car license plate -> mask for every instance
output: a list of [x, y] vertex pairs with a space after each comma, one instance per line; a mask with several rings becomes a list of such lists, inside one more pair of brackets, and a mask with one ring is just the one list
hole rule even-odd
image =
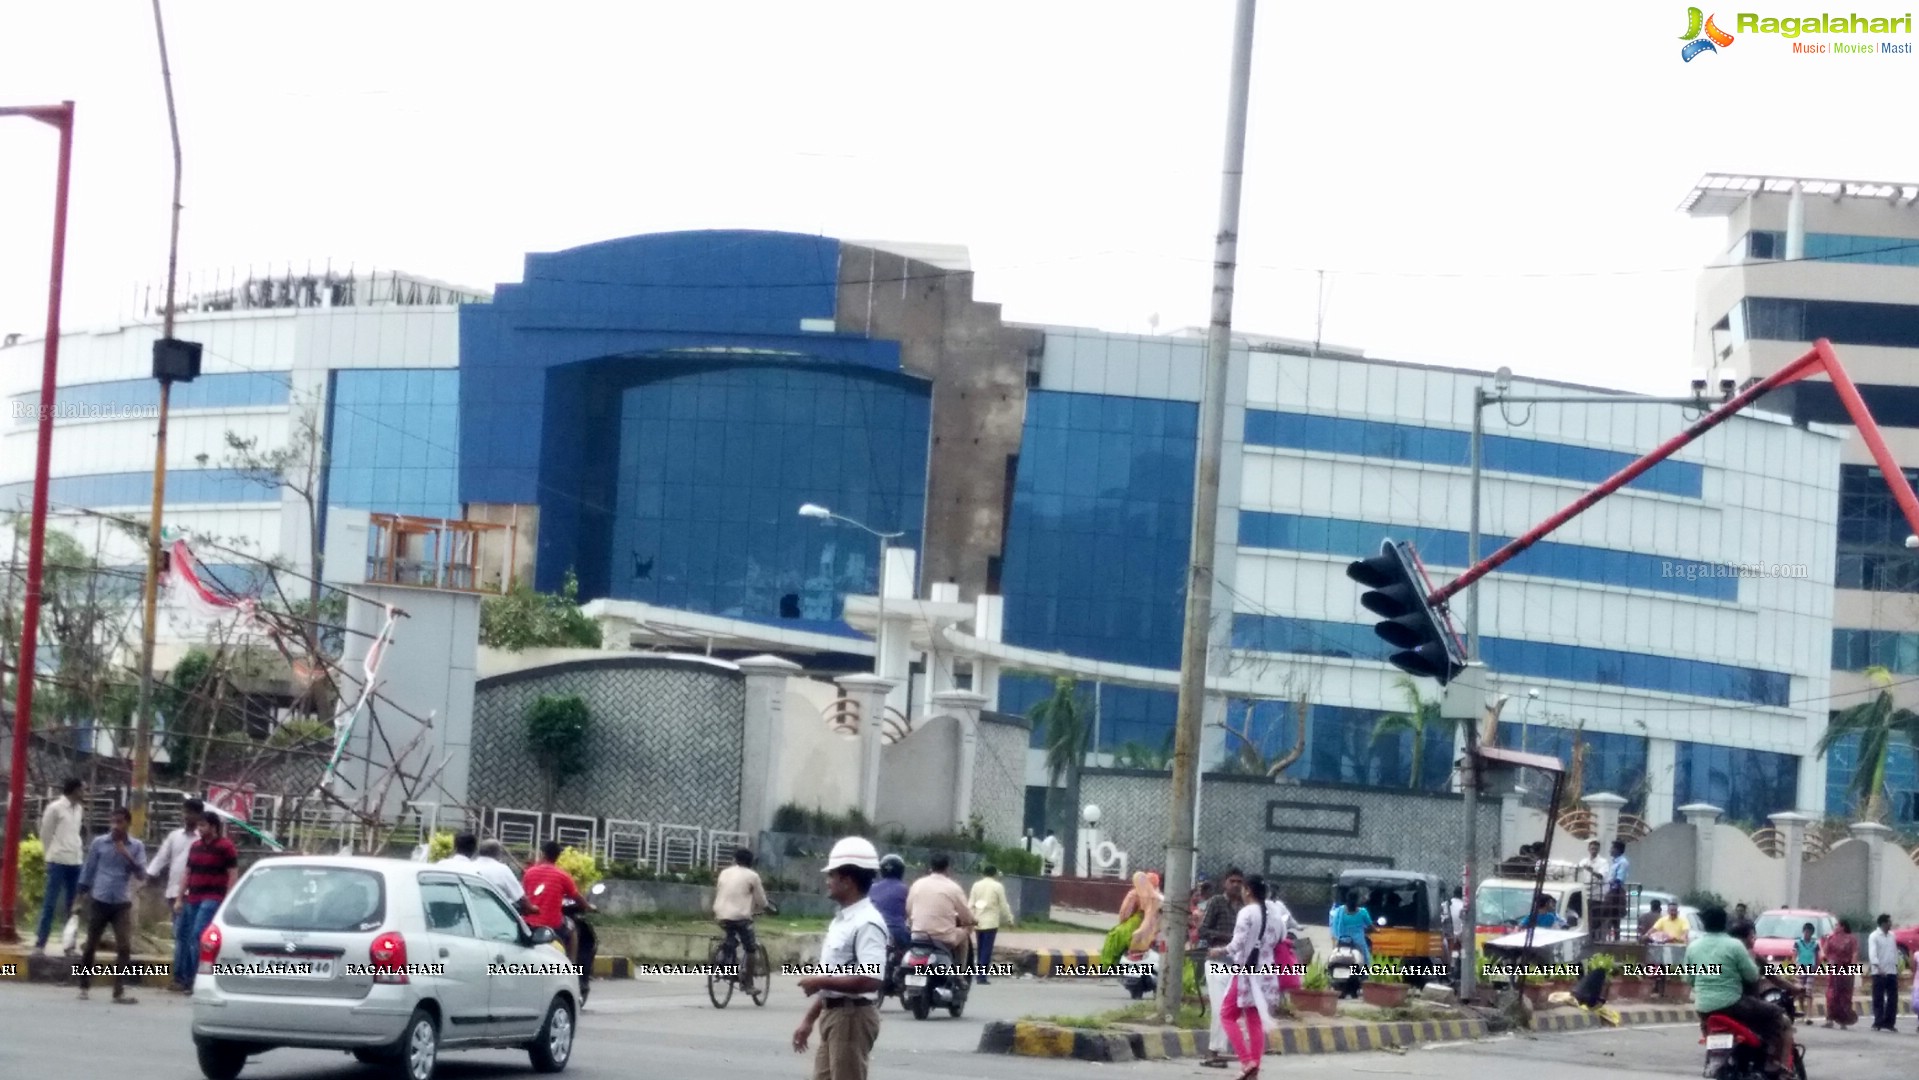
[[285, 969], [279, 972], [283, 977], [302, 979], [330, 979], [334, 977], [335, 963], [332, 958], [297, 958], [286, 963]]
[[904, 980], [905, 985], [910, 986], [926, 986], [926, 977], [921, 975], [907, 975]]
[[1707, 1036], [1706, 1045], [1708, 1050], [1728, 1050], [1732, 1048], [1734, 1043], [1734, 1036], [1729, 1033], [1720, 1033]]

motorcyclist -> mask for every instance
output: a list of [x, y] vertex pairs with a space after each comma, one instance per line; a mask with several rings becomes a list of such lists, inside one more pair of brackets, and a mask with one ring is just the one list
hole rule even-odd
[[1751, 921], [1740, 921], [1729, 926], [1728, 935], [1744, 945], [1761, 972], [1761, 979], [1755, 984], [1748, 984], [1745, 992], [1755, 997], [1762, 994], [1770, 987], [1775, 987], [1785, 992], [1785, 1001], [1792, 1002], [1798, 989], [1779, 973], [1776, 966], [1759, 957], [1756, 952], [1756, 927]]
[[903, 879], [906, 867], [902, 856], [889, 853], [880, 860], [878, 877], [870, 890], [868, 899], [882, 916], [889, 931], [889, 946], [887, 950], [887, 966], [882, 995], [894, 992], [898, 966], [910, 943], [910, 930], [906, 909], [908, 889]]
[[1791, 1027], [1783, 1011], [1755, 997], [1765, 978], [1744, 941], [1728, 934], [1728, 918], [1723, 906], [1703, 909], [1699, 916], [1701, 935], [1687, 946], [1684, 980], [1693, 987], [1695, 1008], [1703, 1021], [1708, 1016], [1723, 1015], [1755, 1032], [1774, 1053], [1768, 1068], [1782, 1075], [1792, 1075], [1793, 1063]]

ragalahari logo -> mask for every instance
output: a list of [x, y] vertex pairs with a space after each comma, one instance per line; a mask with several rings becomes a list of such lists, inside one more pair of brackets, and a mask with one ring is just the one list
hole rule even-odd
[[1686, 43], [1682, 48], [1682, 60], [1688, 62], [1704, 52], [1712, 52], [1732, 45], [1733, 36], [1716, 27], [1713, 16], [1707, 16], [1700, 8], [1692, 7], [1688, 9], [1688, 24], [1686, 33], [1681, 36]]

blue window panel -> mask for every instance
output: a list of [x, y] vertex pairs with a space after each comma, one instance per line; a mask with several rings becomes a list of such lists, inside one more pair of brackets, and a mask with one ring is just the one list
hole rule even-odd
[[[1245, 417], [1245, 444], [1462, 467], [1470, 464], [1470, 438], [1468, 433], [1381, 421], [1248, 409]], [[1496, 471], [1594, 483], [1603, 481], [1636, 459], [1634, 454], [1496, 435], [1483, 438], [1484, 467]], [[1653, 467], [1626, 486], [1696, 499], [1703, 493], [1703, 466], [1668, 460]]]
[[[1739, 580], [1731, 568], [1713, 564], [1667, 559], [1650, 555], [1547, 541], [1538, 543], [1507, 564], [1512, 571], [1551, 578], [1623, 586], [1736, 603]], [[1362, 559], [1376, 554], [1385, 537], [1410, 540], [1428, 566], [1466, 567], [1469, 535], [1464, 532], [1251, 511], [1241, 511], [1239, 543], [1242, 547], [1309, 552]], [[1504, 536], [1484, 535], [1481, 544], [1482, 553], [1491, 553], [1510, 541]]]
[[917, 548], [923, 527], [925, 477], [929, 447], [930, 398], [924, 383], [859, 369], [814, 365], [707, 365], [658, 362], [646, 380], [620, 388], [618, 451], [612, 464], [611, 548], [605, 556], [607, 595], [725, 616], [851, 634], [840, 620], [843, 595], [871, 594], [877, 587], [878, 553], [875, 538], [853, 527], [797, 517], [798, 506], [814, 502], [884, 531], [905, 531], [898, 544]]
[[1735, 747], [1680, 741], [1675, 744], [1674, 794], [1675, 820], [1679, 819], [1678, 808], [1689, 804], [1705, 803], [1722, 808], [1722, 822], [1757, 827], [1767, 823], [1770, 815], [1797, 808], [1800, 757]]
[[458, 518], [463, 510], [457, 496], [459, 373], [453, 369], [343, 369], [333, 371], [326, 497], [328, 505], [433, 518]]
[[[1784, 673], [1668, 657], [1660, 664], [1644, 664], [1622, 651], [1497, 638], [1481, 638], [1482, 653], [1490, 668], [1517, 675], [1722, 699], [1782, 708], [1790, 703], [1791, 677]], [[1371, 625], [1343, 623], [1236, 612], [1231, 630], [1234, 649], [1375, 660], [1384, 660], [1390, 649], [1374, 635]]]
[[[284, 406], [290, 399], [290, 374], [270, 371], [203, 375], [191, 383], [176, 383], [171, 392], [170, 409]], [[136, 379], [60, 386], [55, 399], [64, 414], [83, 418], [92, 415], [108, 418], [127, 414], [144, 415], [158, 406], [158, 383], [151, 379]], [[40, 394], [36, 391], [12, 396], [19, 405], [15, 417], [37, 415]]]
[[[1805, 235], [1804, 258], [1828, 261], [1894, 266], [1919, 266], [1919, 239], [1814, 233]], [[1748, 235], [1745, 247], [1752, 259], [1765, 260], [1783, 258], [1785, 251], [1785, 233], [1776, 231], [1757, 231]]]
[[[1887, 757], [1882, 794], [1893, 823], [1908, 832], [1919, 823], [1919, 759], [1910, 745], [1894, 739]], [[1857, 819], [1863, 815], [1863, 800], [1854, 786], [1858, 770], [1859, 735], [1855, 733], [1841, 737], [1827, 752], [1826, 812], [1831, 816]]]
[[[275, 503], [281, 499], [281, 490], [258, 475], [230, 469], [186, 469], [168, 471], [165, 501], [168, 506], [214, 503]], [[80, 475], [52, 478], [49, 485], [49, 501], [57, 508], [61, 506], [95, 508], [114, 506], [151, 506], [153, 477], [150, 471]], [[0, 485], [0, 508], [25, 508], [31, 504], [33, 484], [29, 481]]]
[[1862, 629], [1836, 628], [1833, 632], [1833, 667], [1839, 670], [1860, 671], [1880, 666], [1895, 675], [1919, 675], [1919, 633]]
[[[1197, 408], [1191, 403], [1031, 390], [1009, 517], [1002, 587], [1007, 599], [1005, 631], [1008, 642], [1127, 663], [1169, 668], [1178, 662], [1190, 522]], [[1102, 743], [1110, 750], [1120, 743], [1102, 727]]]

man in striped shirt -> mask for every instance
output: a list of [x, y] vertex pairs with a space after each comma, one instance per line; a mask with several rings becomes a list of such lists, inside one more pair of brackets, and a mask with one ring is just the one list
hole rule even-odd
[[[238, 853], [232, 842], [223, 835], [222, 820], [216, 812], [204, 811], [199, 824], [200, 838], [189, 848], [182, 897], [183, 906], [193, 912], [192, 939], [197, 945], [237, 877]], [[196, 971], [187, 971], [178, 981], [190, 988]]]

